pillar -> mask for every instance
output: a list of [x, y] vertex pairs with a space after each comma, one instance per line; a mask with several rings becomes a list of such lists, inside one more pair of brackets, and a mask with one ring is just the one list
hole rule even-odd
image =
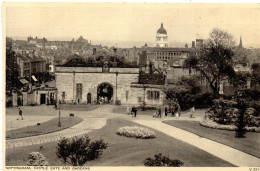
[[29, 105], [28, 104], [28, 96], [27, 92], [22, 92], [23, 96], [23, 106]]
[[17, 93], [14, 93], [13, 91], [12, 96], [12, 105], [13, 107], [17, 107]]

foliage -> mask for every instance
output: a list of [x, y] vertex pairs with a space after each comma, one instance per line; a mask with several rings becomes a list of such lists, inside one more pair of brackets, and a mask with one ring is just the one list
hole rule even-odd
[[213, 92], [215, 97], [219, 97], [220, 82], [228, 78], [232, 78], [235, 74], [233, 67], [233, 57], [234, 53], [233, 50], [235, 43], [233, 39], [233, 36], [226, 32], [222, 30], [218, 29], [213, 29], [210, 35], [209, 39], [206, 40], [203, 48], [185, 60], [185, 65], [186, 67], [195, 69], [208, 81], [211, 88]]
[[[252, 127], [259, 127], [260, 125], [260, 95], [259, 97], [260, 92], [254, 89], [245, 89], [235, 92], [235, 97], [233, 100], [221, 99], [217, 99], [213, 101], [214, 103], [208, 112], [209, 119], [210, 119], [220, 124], [229, 125], [237, 125], [239, 121], [240, 122], [241, 122], [242, 116], [240, 115], [243, 115], [243, 121], [245, 125], [245, 126]], [[242, 108], [240, 110], [241, 104], [240, 107], [238, 103], [242, 100], [246, 102], [246, 109]], [[243, 112], [243, 114], [240, 113]]]
[[252, 75], [251, 80], [252, 78], [251, 82], [252, 80], [252, 85], [255, 89], [256, 88], [260, 89], [260, 64], [258, 63], [254, 63], [254, 65], [253, 63], [251, 67], [252, 71]]
[[206, 106], [211, 104], [211, 99], [213, 98], [211, 94], [212, 93], [203, 92], [201, 87], [198, 82], [198, 77], [194, 76], [192, 77], [183, 77], [177, 82], [172, 86], [167, 88], [165, 92], [166, 93], [166, 97], [165, 104], [175, 106], [176, 106], [177, 102], [183, 110], [187, 109], [193, 106], [200, 107]]
[[246, 132], [245, 128], [246, 124], [244, 116], [246, 112], [248, 106], [246, 100], [242, 98], [243, 99], [239, 99], [237, 103], [239, 104], [237, 104], [238, 112], [238, 116], [236, 120], [235, 124], [237, 127], [236, 133], [236, 137], [240, 138], [245, 137], [244, 135]]
[[179, 167], [183, 166], [184, 163], [182, 161], [178, 160], [174, 159], [176, 160], [169, 159], [168, 157], [164, 156], [162, 156], [162, 153], [159, 153], [154, 155], [154, 159], [152, 158], [146, 158], [144, 162], [144, 165], [147, 166], [155, 166], [172, 167]]
[[17, 63], [16, 54], [12, 49], [12, 39], [8, 38], [6, 38], [6, 89], [11, 91], [12, 90], [18, 90], [23, 86], [20, 82], [18, 78], [19, 76], [19, 65]]
[[122, 127], [118, 129], [117, 134], [120, 135], [128, 137], [132, 137], [137, 138], [146, 139], [155, 138], [155, 133], [149, 129], [135, 126], [131, 127], [127, 126], [123, 127]]
[[48, 161], [46, 159], [41, 153], [37, 152], [31, 152], [28, 157], [28, 160], [27, 165], [30, 166], [48, 166]]
[[133, 68], [138, 66], [134, 63], [126, 61], [124, 57], [115, 55], [116, 56], [105, 55], [107, 56], [100, 55], [95, 58], [91, 57], [92, 56], [87, 57], [83, 58], [85, 57], [75, 54], [74, 54], [68, 58], [67, 59], [66, 63], [62, 66], [73, 67], [102, 67], [105, 65], [107, 65], [109, 67], [124, 67]]
[[[216, 129], [226, 130], [233, 131], [237, 130], [237, 126], [233, 125], [235, 124], [229, 125], [225, 125], [219, 124], [209, 119], [204, 119], [200, 121], [200, 125], [206, 127]], [[251, 132], [259, 132], [260, 134], [260, 127], [252, 126], [248, 127], [250, 126], [247, 126], [245, 127], [246, 131]]]
[[231, 100], [220, 99], [216, 99], [212, 101], [214, 102], [213, 106], [210, 109], [208, 113], [209, 113], [208, 115], [209, 119], [211, 119], [215, 122], [219, 123], [220, 124], [229, 125], [232, 123], [234, 123], [234, 117], [235, 108], [237, 103], [235, 101]]
[[84, 136], [86, 137], [78, 137], [70, 139], [64, 138], [59, 141], [57, 149], [57, 156], [62, 159], [66, 162], [74, 166], [82, 166], [88, 161], [93, 160], [101, 156], [103, 150], [107, 148], [109, 146], [101, 139], [102, 140], [97, 140], [93, 142], [90, 142], [90, 140], [88, 136]]

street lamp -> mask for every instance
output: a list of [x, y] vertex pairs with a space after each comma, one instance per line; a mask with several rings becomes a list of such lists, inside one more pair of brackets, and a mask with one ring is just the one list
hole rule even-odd
[[61, 100], [59, 100], [59, 116], [58, 127], [61, 127], [60, 114], [61, 102]]

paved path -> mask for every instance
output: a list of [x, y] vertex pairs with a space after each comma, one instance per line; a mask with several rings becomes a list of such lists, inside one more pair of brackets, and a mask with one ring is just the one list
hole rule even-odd
[[161, 122], [149, 120], [150, 121], [144, 120], [134, 120], [136, 123], [147, 126], [162, 132], [170, 136], [185, 142], [189, 144], [207, 152], [222, 159], [231, 163], [237, 166], [246, 167], [253, 167], [260, 166], [260, 159], [251, 155], [245, 153], [225, 145], [216, 142], [205, 138], [203, 138], [191, 133], [175, 127], [165, 124]]
[[108, 119], [101, 116], [104, 114], [104, 109], [99, 110], [97, 108], [94, 112], [92, 111], [85, 112], [83, 111], [71, 112], [73, 111], [62, 111], [63, 115], [65, 112], [68, 116], [69, 113], [73, 113], [77, 116], [82, 118], [84, 120], [78, 124], [67, 129], [66, 129], [52, 133], [37, 136], [27, 137], [23, 138], [6, 140], [6, 148], [13, 148], [27, 146], [31, 145], [47, 143], [48, 142], [60, 140], [62, 137], [69, 138], [77, 136], [88, 133], [89, 132], [96, 129], [99, 129], [106, 125], [106, 120]]
[[[12, 148], [44, 143], [58, 140], [62, 137], [66, 137], [68, 138], [80, 135], [85, 134], [95, 129], [99, 129], [106, 125], [106, 119], [113, 118], [119, 118], [135, 122], [139, 124], [147, 126], [162, 132], [172, 137], [183, 141], [189, 144], [207, 152], [213, 155], [231, 163], [238, 166], [253, 167], [260, 166], [260, 159], [225, 145], [216, 142], [205, 138], [200, 137], [196, 135], [178, 128], [163, 123], [160, 121], [167, 120], [184, 120], [195, 120], [187, 117], [177, 118], [170, 117], [164, 118], [154, 118], [148, 115], [139, 115], [135, 118], [131, 117], [131, 115], [123, 114], [115, 114], [111, 112], [115, 106], [108, 105], [104, 105], [92, 111], [62, 111], [63, 114], [66, 113], [66, 115], [70, 113], [74, 113], [75, 115], [84, 119], [81, 123], [70, 128], [60, 131], [49, 134], [42, 135], [33, 137], [28, 137], [20, 139], [14, 139], [6, 141], [6, 148]], [[199, 119], [199, 117], [196, 118]]]

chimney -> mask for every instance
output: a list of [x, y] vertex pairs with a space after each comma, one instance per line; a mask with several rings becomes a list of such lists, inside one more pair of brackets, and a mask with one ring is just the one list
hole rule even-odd
[[196, 39], [196, 48], [199, 49], [203, 48], [203, 44], [204, 40], [202, 39]]
[[192, 48], [195, 48], [195, 41], [192, 41]]
[[29, 55], [32, 59], [34, 56], [34, 51], [30, 51], [29, 54]]

